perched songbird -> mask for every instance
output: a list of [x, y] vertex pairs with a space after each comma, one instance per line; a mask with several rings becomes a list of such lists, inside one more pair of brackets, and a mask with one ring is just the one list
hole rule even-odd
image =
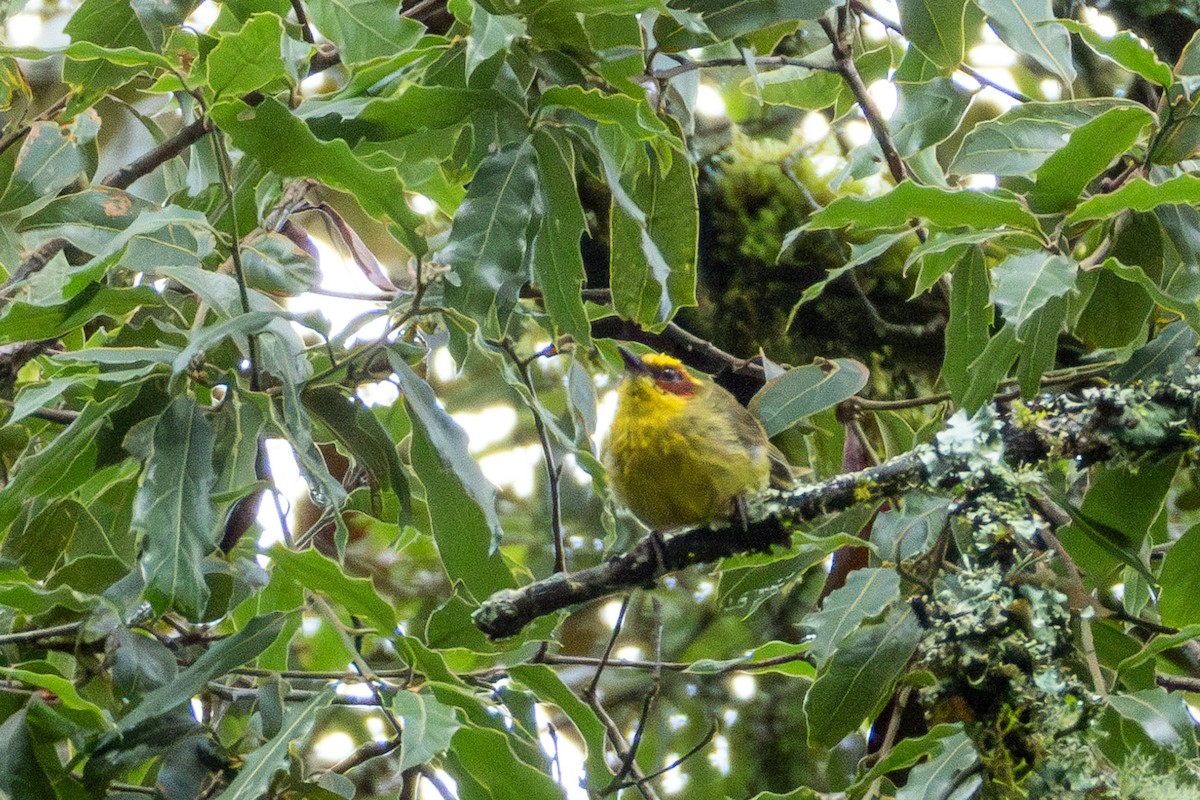
[[720, 385], [694, 377], [678, 359], [653, 352], [640, 357], [619, 346], [626, 370], [604, 460], [609, 478], [619, 500], [650, 527], [664, 530], [742, 516], [744, 499], [773, 485], [784, 487], [792, 484], [792, 472], [783, 454], [770, 443], [760, 421]]

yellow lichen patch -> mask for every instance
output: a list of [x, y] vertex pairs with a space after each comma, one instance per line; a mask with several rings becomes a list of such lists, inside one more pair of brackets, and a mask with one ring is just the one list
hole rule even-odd
[[865, 484], [860, 484], [855, 489], [854, 495], [856, 502], [863, 503], [872, 499], [872, 492], [870, 486]]

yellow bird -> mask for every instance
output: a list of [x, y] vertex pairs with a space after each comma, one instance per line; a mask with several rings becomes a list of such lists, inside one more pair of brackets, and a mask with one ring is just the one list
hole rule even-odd
[[663, 354], [649, 353], [640, 357], [618, 346], [627, 369], [618, 393], [618, 405], [606, 450], [605, 465], [617, 498], [650, 527], [665, 530], [742, 516], [744, 499], [771, 486], [791, 486], [793, 474], [783, 454], [770, 443], [761, 423], [724, 388], [693, 376], [679, 360]]

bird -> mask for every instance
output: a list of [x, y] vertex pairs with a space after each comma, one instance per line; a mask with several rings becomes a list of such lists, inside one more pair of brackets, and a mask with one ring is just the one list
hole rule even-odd
[[652, 351], [640, 356], [623, 347], [617, 346], [626, 368], [604, 457], [608, 478], [618, 500], [646, 525], [661, 532], [724, 520], [740, 520], [745, 528], [745, 500], [772, 485], [781, 488], [793, 485], [793, 472], [784, 455], [769, 440], [761, 422], [723, 387], [692, 374], [679, 359]]

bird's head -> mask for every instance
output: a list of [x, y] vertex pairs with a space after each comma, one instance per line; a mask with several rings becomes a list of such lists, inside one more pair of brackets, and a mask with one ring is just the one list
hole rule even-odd
[[645, 391], [654, 391], [687, 399], [693, 397], [704, 383], [692, 375], [680, 360], [667, 355], [656, 353], [649, 353], [639, 356], [623, 347], [618, 347], [626, 368], [626, 385]]

